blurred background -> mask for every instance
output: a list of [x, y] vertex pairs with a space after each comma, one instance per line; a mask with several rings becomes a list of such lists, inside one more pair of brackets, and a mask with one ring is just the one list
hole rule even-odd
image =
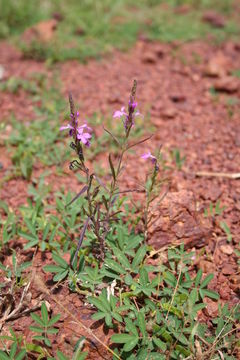
[[77, 59], [84, 62], [89, 58], [98, 58], [105, 54], [110, 53], [115, 48], [125, 51], [134, 44], [137, 39], [152, 40], [159, 40], [163, 42], [176, 41], [183, 42], [201, 38], [206, 38], [218, 43], [230, 38], [235, 39], [239, 37], [240, 31], [240, 2], [236, 0], [128, 0], [103, 0], [99, 1], [93, 0], [0, 0], [0, 39], [6, 39], [20, 49], [25, 57], [55, 62], [71, 59]]

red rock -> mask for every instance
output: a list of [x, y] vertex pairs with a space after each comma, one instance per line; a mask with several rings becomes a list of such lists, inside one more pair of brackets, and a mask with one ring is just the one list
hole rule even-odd
[[165, 108], [167, 109], [163, 109], [162, 114], [163, 117], [169, 119], [171, 119], [175, 118], [176, 114], [177, 116], [177, 112], [175, 108]]
[[210, 274], [208, 273], [213, 273], [215, 271], [215, 267], [214, 263], [203, 259], [201, 259], [198, 263], [197, 265], [198, 269], [202, 269], [203, 273]]
[[217, 317], [218, 313], [218, 302], [212, 300], [208, 298], [204, 298], [204, 303], [206, 304], [206, 308], [203, 310], [206, 315], [212, 318]]
[[55, 19], [50, 19], [52, 20], [43, 21], [25, 30], [22, 36], [22, 40], [27, 44], [31, 44], [33, 41], [48, 42], [52, 40], [55, 34], [55, 32], [57, 28], [58, 21]]
[[143, 53], [142, 58], [142, 62], [148, 64], [155, 64], [157, 62], [157, 58], [155, 53], [148, 51], [147, 51]]
[[222, 273], [225, 275], [231, 275], [235, 273], [235, 270], [233, 265], [229, 263], [224, 263], [222, 269]]
[[214, 84], [214, 86], [215, 90], [228, 93], [233, 93], [238, 91], [240, 87], [239, 84], [239, 80], [231, 76], [227, 76], [217, 80]]
[[196, 211], [196, 206], [193, 193], [182, 189], [181, 191], [168, 193], [161, 203], [158, 205], [158, 198], [153, 202], [150, 208], [150, 212], [151, 220], [149, 226], [149, 241], [156, 249], [171, 243], [179, 243], [184, 242], [187, 247], [195, 246], [200, 247], [204, 245], [207, 241], [210, 233], [209, 228], [206, 228], [203, 224], [200, 215]]
[[232, 246], [231, 246], [227, 244], [225, 245], [221, 245], [220, 248], [221, 252], [225, 253], [223, 254], [231, 255], [233, 253], [233, 249]]
[[204, 70], [204, 74], [208, 76], [215, 77], [221, 77], [227, 75], [228, 71], [231, 67], [231, 65], [229, 59], [221, 52], [217, 52], [214, 57], [210, 58], [210, 59], [207, 63]]
[[231, 296], [231, 290], [228, 286], [227, 283], [223, 283], [223, 285], [222, 283], [219, 289], [219, 293], [220, 297], [224, 300], [230, 300]]
[[169, 96], [172, 101], [177, 103], [180, 102], [184, 102], [186, 100], [186, 96], [184, 94], [180, 93], [173, 93], [175, 94], [170, 94], [170, 96]]
[[209, 11], [205, 13], [204, 14], [202, 18], [203, 21], [208, 23], [214, 27], [219, 28], [221, 28], [225, 27], [225, 19], [220, 14], [213, 11]]

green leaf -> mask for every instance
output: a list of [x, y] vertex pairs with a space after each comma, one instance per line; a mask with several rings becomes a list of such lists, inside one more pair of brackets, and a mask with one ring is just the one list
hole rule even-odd
[[24, 220], [26, 224], [28, 229], [31, 233], [33, 235], [37, 236], [36, 229], [36, 225], [32, 223], [33, 222], [29, 219], [25, 218]]
[[163, 351], [165, 352], [167, 348], [166, 343], [165, 343], [161, 340], [158, 338], [154, 336], [153, 339], [153, 341], [157, 347], [158, 347]]
[[201, 284], [200, 287], [202, 289], [207, 286], [214, 277], [214, 275], [212, 274], [208, 274], [210, 275], [207, 275]]
[[146, 337], [147, 336], [146, 325], [144, 315], [142, 312], [138, 312], [138, 316], [137, 316], [139, 328], [141, 332], [143, 337]]
[[202, 303], [198, 304], [197, 304], [193, 306], [192, 311], [195, 312], [199, 312], [197, 311], [201, 310], [206, 307], [206, 304]]
[[175, 277], [171, 272], [167, 271], [163, 273], [163, 276], [166, 283], [175, 288], [176, 284], [177, 281]]
[[44, 322], [43, 321], [40, 317], [41, 316], [36, 315], [38, 314], [32, 313], [30, 314], [33, 320], [38, 324], [42, 326], [44, 326]]
[[88, 301], [96, 307], [96, 308], [105, 313], [107, 312], [107, 313], [111, 311], [110, 305], [109, 303], [107, 304], [102, 302], [102, 298], [101, 301], [99, 298], [90, 296], [89, 298], [88, 296]]
[[224, 320], [221, 318], [218, 319], [218, 320], [216, 332], [216, 336], [218, 336], [222, 331], [224, 327]]
[[48, 321], [48, 312], [45, 302], [43, 302], [41, 306], [41, 314], [44, 325], [47, 325]]
[[58, 360], [68, 360], [62, 352], [58, 351], [57, 352]]
[[17, 347], [17, 342], [14, 342], [11, 347], [10, 354], [9, 353], [10, 359], [14, 359], [15, 353], [16, 355]]
[[218, 300], [219, 298], [219, 294], [218, 294], [215, 292], [211, 290], [205, 289], [200, 289], [199, 292], [202, 298], [207, 297], [212, 298], [210, 299]]
[[45, 339], [45, 337], [43, 336], [34, 336], [33, 339], [39, 341], [41, 341]]
[[128, 331], [132, 333], [136, 336], [138, 336], [138, 333], [137, 328], [129, 318], [125, 318], [126, 327]]
[[65, 270], [61, 273], [56, 274], [53, 278], [53, 282], [54, 280], [55, 282], [63, 280], [67, 275], [69, 271], [68, 269], [66, 270]]
[[43, 333], [44, 331], [45, 330], [39, 327], [34, 326], [30, 326], [29, 329], [34, 332]]
[[143, 240], [143, 239], [139, 234], [138, 236], [134, 235], [135, 236], [130, 237], [128, 240], [125, 250], [128, 251], [136, 248]]
[[195, 280], [195, 285], [196, 287], [199, 286], [202, 276], [202, 272], [203, 273], [201, 269], [200, 269], [197, 274]]
[[105, 266], [106, 264], [108, 268], [118, 273], [119, 274], [126, 274], [126, 270], [119, 264], [115, 261], [111, 259], [106, 259], [105, 262]]
[[127, 274], [124, 279], [126, 285], [131, 285], [133, 283], [133, 279], [131, 275], [129, 274]]
[[32, 262], [30, 261], [28, 262], [27, 262], [20, 264], [19, 269], [21, 271], [22, 271], [29, 267], [30, 265], [31, 267]]
[[112, 335], [111, 340], [113, 341], [111, 342], [117, 343], [124, 344], [122, 343], [127, 343], [131, 341], [136, 339], [137, 337], [135, 335], [125, 334], [127, 333], [124, 333], [120, 334], [116, 334]]
[[59, 331], [59, 329], [55, 328], [50, 328], [46, 330], [46, 333], [51, 334], [57, 334]]
[[23, 231], [19, 230], [18, 233], [18, 235], [30, 241], [35, 241], [37, 240], [38, 242], [38, 236], [36, 235], [27, 233]]
[[92, 315], [92, 319], [97, 321], [104, 318], [106, 314], [106, 312], [98, 312]]
[[196, 288], [194, 288], [191, 292], [189, 296], [189, 301], [192, 306], [195, 304], [198, 299], [198, 292]]
[[0, 351], [0, 360], [10, 360], [10, 359], [6, 353], [1, 350]]
[[48, 347], [51, 347], [51, 341], [47, 338], [46, 339], [45, 337], [44, 342]]
[[59, 266], [55, 265], [47, 265], [43, 267], [43, 270], [46, 272], [50, 272], [55, 273], [62, 272], [63, 270], [63, 268]]
[[122, 316], [119, 314], [115, 312], [112, 312], [112, 317], [119, 322], [122, 322]]
[[140, 338], [136, 337], [134, 338], [128, 342], [126, 343], [125, 344], [123, 348], [123, 351], [129, 352], [130, 351], [134, 349], [134, 348], [137, 344], [139, 340], [139, 339]]
[[113, 247], [113, 251], [118, 260], [119, 260], [120, 264], [121, 264], [127, 269], [131, 269], [131, 266], [127, 258], [120, 250], [115, 247]]
[[112, 272], [108, 270], [107, 269], [102, 267], [101, 271], [101, 275], [112, 278], [117, 280], [121, 280], [121, 277], [114, 272]]
[[57, 314], [57, 315], [51, 317], [51, 318], [48, 323], [48, 326], [51, 326], [57, 322], [58, 322], [61, 316], [61, 314]]
[[140, 274], [139, 278], [141, 285], [147, 286], [149, 282], [148, 273], [144, 267], [140, 270]]
[[110, 327], [112, 326], [112, 318], [110, 314], [108, 313], [106, 313], [105, 316], [105, 321], [107, 326]]
[[189, 350], [182, 346], [178, 344], [177, 346], [176, 344], [176, 350], [182, 354], [185, 356], [183, 357], [185, 357], [189, 356], [191, 352]]
[[21, 360], [25, 357], [26, 353], [26, 350], [24, 349], [19, 352], [14, 360]]
[[39, 239], [35, 239], [37, 240], [33, 240], [28, 243], [24, 246], [24, 250], [26, 250], [37, 245], [38, 245], [39, 241]]
[[138, 250], [133, 260], [132, 264], [132, 268], [135, 272], [136, 271], [138, 266], [143, 260], [146, 254], [146, 246], [141, 246]]
[[67, 269], [69, 266], [67, 262], [61, 257], [58, 254], [54, 253], [52, 255], [53, 260], [61, 266], [62, 268]]
[[42, 240], [45, 241], [49, 232], [50, 228], [50, 223], [47, 223], [47, 224], [44, 229], [42, 237]]

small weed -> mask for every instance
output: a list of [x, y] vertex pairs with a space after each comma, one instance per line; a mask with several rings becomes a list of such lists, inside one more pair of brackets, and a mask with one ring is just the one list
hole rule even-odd
[[[0, 261], [0, 268], [4, 273], [5, 277], [12, 281], [12, 285], [15, 285], [19, 287], [23, 286], [25, 284], [25, 280], [22, 275], [22, 273], [33, 263], [29, 262], [25, 262], [18, 265], [18, 263], [15, 250], [14, 252], [13, 250], [12, 259], [12, 266], [11, 268], [7, 266], [8, 267], [4, 266]], [[5, 285], [3, 284], [2, 284], [3, 286]]]
[[214, 204], [211, 202], [208, 209], [204, 209], [204, 215], [205, 217], [212, 216], [210, 217], [214, 218], [219, 215], [222, 215], [225, 209], [225, 206], [222, 206], [222, 208], [219, 200], [216, 203], [215, 207], [214, 208]]
[[220, 224], [220, 226], [225, 233], [227, 237], [227, 241], [230, 242], [232, 241], [232, 236], [231, 231], [227, 224], [225, 223], [227, 222], [221, 221]]
[[49, 334], [57, 334], [59, 330], [59, 329], [52, 327], [60, 318], [60, 314], [58, 314], [50, 318], [49, 319], [48, 312], [45, 302], [43, 302], [41, 308], [41, 317], [35, 313], [31, 313], [32, 318], [38, 326], [30, 326], [30, 330], [34, 332], [40, 333], [41, 335], [34, 336], [33, 339], [39, 341], [44, 341], [45, 345], [49, 347], [51, 347], [51, 342], [49, 338], [48, 337]]
[[174, 162], [175, 163], [178, 170], [181, 170], [186, 158], [185, 156], [182, 156], [179, 149], [176, 148], [172, 150], [171, 156]]

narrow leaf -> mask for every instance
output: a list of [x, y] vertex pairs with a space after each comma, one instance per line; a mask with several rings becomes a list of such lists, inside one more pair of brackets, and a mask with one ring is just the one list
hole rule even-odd
[[111, 155], [110, 153], [109, 155], [109, 162], [112, 174], [114, 180], [116, 180], [116, 176], [114, 167], [112, 162]]

